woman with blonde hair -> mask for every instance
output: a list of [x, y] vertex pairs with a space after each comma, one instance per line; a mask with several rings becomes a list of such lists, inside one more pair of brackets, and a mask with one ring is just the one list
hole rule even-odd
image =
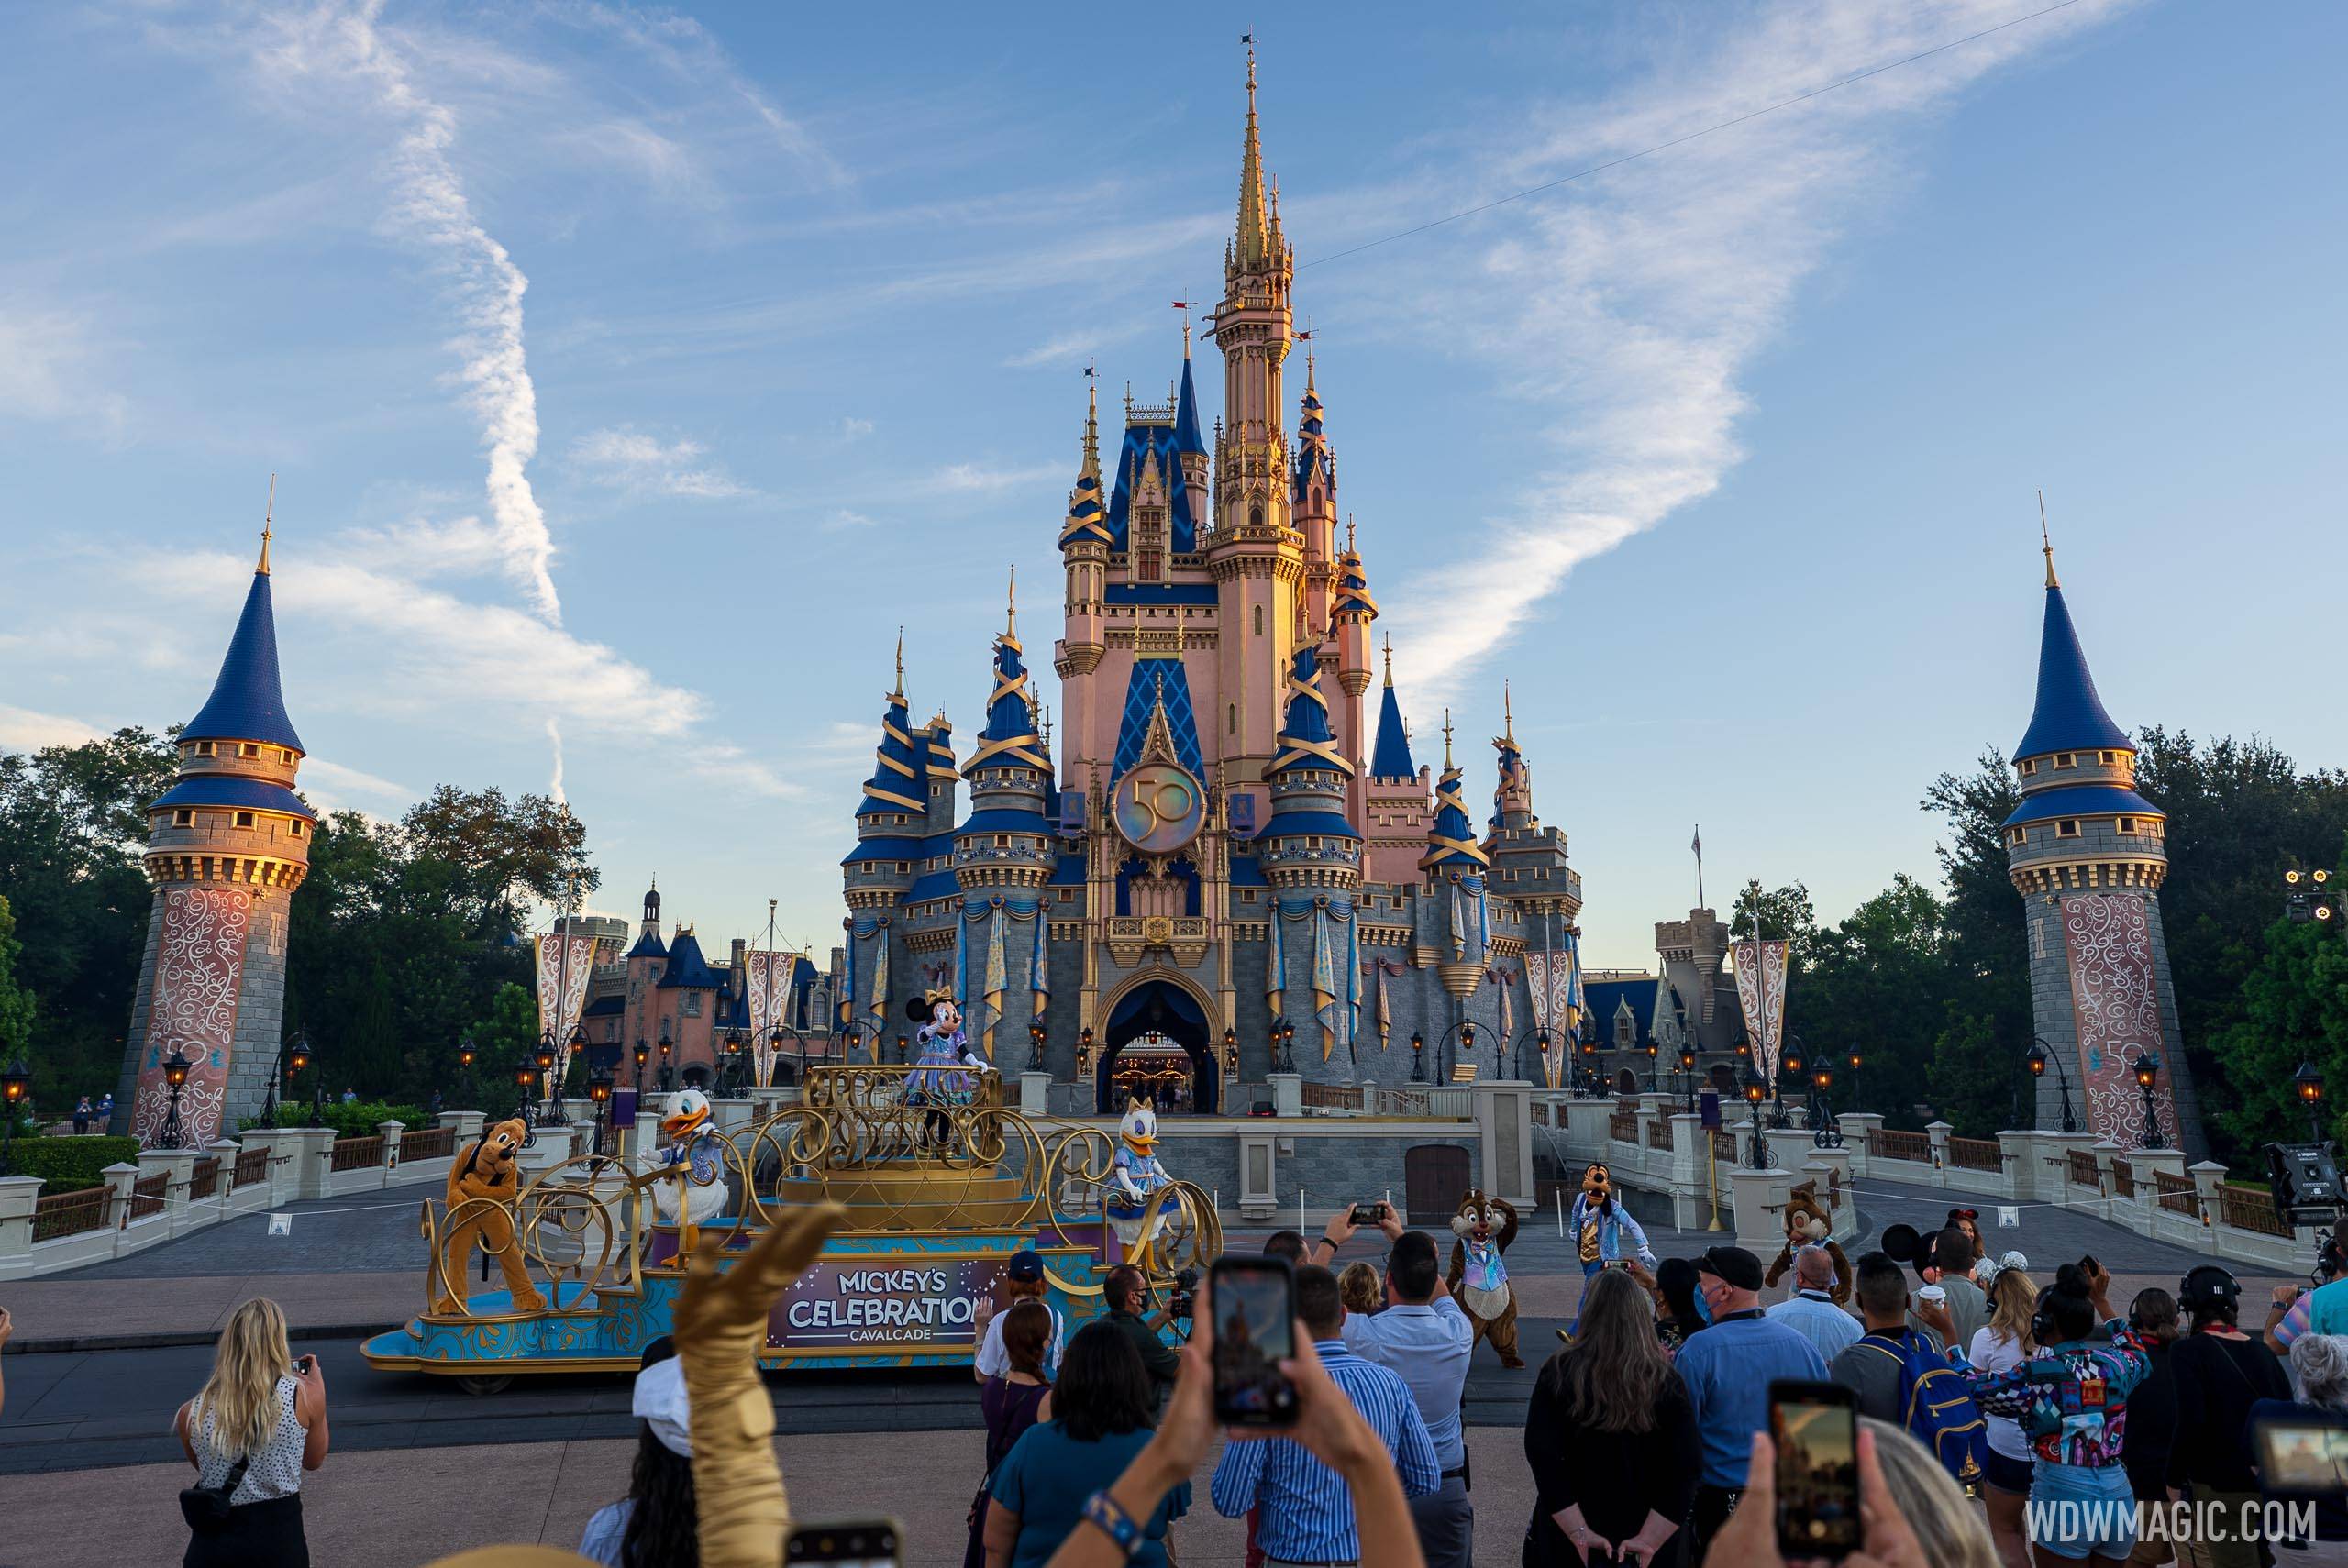
[[[1988, 1453], [1982, 1493], [1997, 1556], [2010, 1568], [2029, 1568], [2031, 1558], [2026, 1529], [2026, 1504], [2035, 1472], [2032, 1451], [2016, 1417], [1991, 1414], [1987, 1417]], [[2008, 1372], [2026, 1360], [2038, 1288], [2025, 1272], [2019, 1253], [2009, 1253], [2002, 1261], [1983, 1260], [1990, 1313], [1988, 1322], [1975, 1332], [1966, 1354], [1973, 1366], [1990, 1372]]]
[[308, 1568], [299, 1496], [302, 1474], [323, 1465], [329, 1442], [324, 1375], [315, 1356], [291, 1357], [284, 1313], [273, 1300], [258, 1297], [237, 1307], [220, 1335], [212, 1375], [199, 1392], [175, 1413], [174, 1427], [188, 1460], [198, 1471], [196, 1488], [182, 1495], [192, 1529], [182, 1568]]
[[1368, 1316], [1377, 1314], [1386, 1303], [1384, 1281], [1376, 1266], [1365, 1261], [1356, 1261], [1346, 1265], [1338, 1277], [1341, 1302], [1346, 1314], [1354, 1316]]
[[1994, 1543], [1995, 1514], [1990, 1531], [1985, 1531], [1965, 1494], [1938, 1459], [1902, 1428], [1871, 1418], [1861, 1418], [1859, 1426], [1872, 1434], [1875, 1452], [1891, 1501], [1914, 1534], [1928, 1568], [1998, 1568], [2001, 1551]]

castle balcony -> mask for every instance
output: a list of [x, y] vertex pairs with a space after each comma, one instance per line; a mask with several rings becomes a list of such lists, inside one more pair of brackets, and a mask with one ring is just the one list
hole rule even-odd
[[1152, 915], [1138, 917], [1115, 916], [1106, 922], [1105, 938], [1118, 967], [1129, 970], [1138, 968], [1145, 955], [1155, 948], [1171, 952], [1176, 966], [1191, 970], [1202, 963], [1212, 942], [1212, 924], [1208, 917]]

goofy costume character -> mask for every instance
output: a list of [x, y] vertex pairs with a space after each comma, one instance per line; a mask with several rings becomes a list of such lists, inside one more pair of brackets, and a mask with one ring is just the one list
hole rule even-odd
[[[1629, 1214], [1612, 1190], [1610, 1169], [1603, 1162], [1592, 1162], [1586, 1167], [1581, 1188], [1571, 1208], [1569, 1226], [1586, 1281], [1609, 1265], [1620, 1266], [1633, 1258], [1652, 1270], [1657, 1261], [1639, 1223]], [[1567, 1334], [1578, 1331], [1578, 1312]]]

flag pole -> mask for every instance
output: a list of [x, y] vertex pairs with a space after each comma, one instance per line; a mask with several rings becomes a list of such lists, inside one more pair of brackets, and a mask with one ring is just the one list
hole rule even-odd
[[1691, 849], [1695, 856], [1698, 883], [1698, 908], [1704, 908], [1704, 900], [1700, 834], [1700, 824], [1697, 823], [1691, 844]]

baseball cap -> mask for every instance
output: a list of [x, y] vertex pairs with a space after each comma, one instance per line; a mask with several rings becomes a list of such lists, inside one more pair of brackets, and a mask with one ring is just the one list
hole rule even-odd
[[1764, 1269], [1757, 1256], [1750, 1251], [1735, 1246], [1719, 1245], [1708, 1249], [1697, 1261], [1698, 1273], [1713, 1275], [1737, 1289], [1758, 1291], [1763, 1287]]
[[1004, 1271], [1010, 1279], [1025, 1283], [1041, 1281], [1044, 1276], [1044, 1264], [1039, 1253], [1032, 1249], [1022, 1249], [1011, 1256]]

